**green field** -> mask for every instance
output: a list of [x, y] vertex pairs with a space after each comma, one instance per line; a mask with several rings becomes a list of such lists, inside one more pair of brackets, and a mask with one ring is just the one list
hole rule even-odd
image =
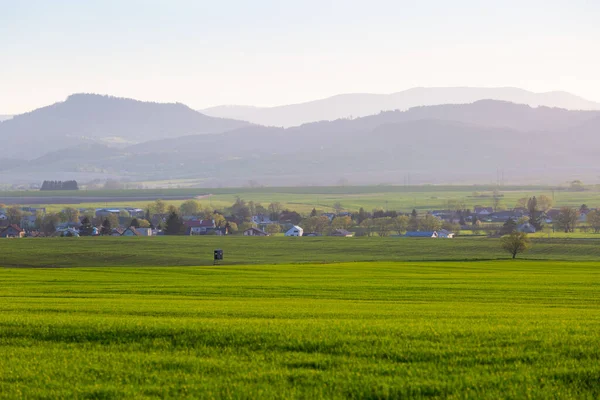
[[[47, 208], [51, 211], [58, 211], [67, 206], [83, 208], [120, 207], [134, 207], [145, 208], [151, 201], [146, 200], [136, 201], [135, 196], [167, 199], [171, 197], [190, 198], [210, 194], [200, 200], [204, 207], [215, 209], [222, 209], [230, 206], [238, 196], [245, 200], [258, 202], [266, 206], [272, 202], [280, 202], [285, 207], [305, 214], [315, 208], [330, 212], [338, 201], [346, 210], [355, 211], [362, 207], [369, 211], [376, 209], [385, 209], [408, 212], [415, 208], [422, 211], [447, 208], [449, 201], [461, 201], [468, 207], [492, 205], [491, 195], [496, 186], [472, 186], [409, 186], [306, 187], [276, 188], [234, 188], [123, 190], [103, 190], [68, 192], [41, 192], [37, 191], [17, 192], [0, 192], [0, 202], [20, 202], [19, 198], [34, 198], [38, 204]], [[542, 194], [554, 199], [555, 205], [578, 207], [585, 203], [590, 207], [600, 207], [600, 191], [593, 186], [582, 192], [573, 192], [560, 188], [554, 188], [546, 186], [508, 186], [499, 188], [502, 199], [501, 204], [508, 208], [514, 207], [518, 199]], [[44, 202], [44, 199], [77, 197], [78, 202]], [[183, 200], [168, 200], [169, 204], [179, 205]], [[97, 201], [98, 197], [109, 197], [110, 200]], [[27, 201], [23, 200], [23, 205], [30, 205]]]
[[[459, 398], [599, 398], [600, 394], [600, 284], [599, 241], [582, 239], [560, 240], [535, 240], [533, 250], [515, 262], [499, 251], [499, 240], [486, 238], [447, 240], [376, 238], [335, 239], [331, 238], [158, 237], [138, 238], [21, 239], [0, 241], [1, 263], [0, 282], [0, 398], [52, 399], [59, 398], [117, 399], [142, 398]], [[213, 267], [211, 258], [213, 248], [225, 249], [225, 264]]]

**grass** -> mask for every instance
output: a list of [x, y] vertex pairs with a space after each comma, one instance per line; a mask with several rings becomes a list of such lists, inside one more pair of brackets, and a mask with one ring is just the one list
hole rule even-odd
[[[503, 261], [470, 262], [397, 262], [389, 261], [327, 264], [236, 265], [181, 268], [0, 269], [0, 398], [89, 398], [98, 399], [141, 398], [457, 398], [489, 399], [508, 398], [600, 398], [600, 270], [597, 262]], [[127, 254], [127, 249], [143, 241], [127, 241], [115, 250]], [[3, 242], [3, 255], [12, 243], [38, 243], [24, 240]], [[355, 240], [352, 246], [373, 242]], [[163, 241], [145, 241], [160, 247]], [[47, 240], [57, 248], [61, 242]], [[296, 246], [311, 242], [295, 241]]]
[[[500, 240], [481, 237], [446, 240], [398, 238], [334, 238], [328, 237], [308, 238], [269, 237], [265, 238], [234, 236], [224, 238], [213, 236], [171, 237], [129, 238], [121, 237], [27, 239], [14, 239], [0, 240], [0, 267], [100, 267], [121, 266], [126, 267], [189, 266], [212, 265], [213, 250], [219, 248], [224, 250], [224, 265], [255, 265], [289, 263], [294, 264], [318, 263], [404, 261], [467, 261], [507, 259], [509, 255], [501, 250]], [[540, 239], [534, 239], [531, 251], [519, 257], [531, 260], [544, 260], [587, 261], [600, 259], [600, 240], [588, 239]]]
[[[159, 189], [137, 190], [117, 190], [40, 192], [36, 191], [0, 193], [0, 201], [13, 202], [20, 197], [36, 197], [39, 203], [44, 203], [44, 198], [78, 198], [70, 204], [39, 204], [53, 211], [58, 211], [67, 206], [82, 208], [121, 207], [133, 207], [146, 208], [151, 201], [145, 200], [136, 201], [135, 197], [167, 199], [175, 195], [178, 199], [170, 199], [169, 204], [180, 205], [184, 198], [192, 198], [209, 193], [213, 195], [201, 200], [204, 207], [222, 209], [230, 206], [238, 196], [248, 201], [259, 202], [266, 206], [272, 202], [280, 202], [285, 207], [303, 213], [309, 213], [313, 207], [330, 212], [337, 201], [350, 211], [356, 211], [363, 206], [368, 211], [375, 209], [386, 209], [409, 212], [414, 208], [422, 211], [447, 208], [449, 201], [463, 201], [469, 209], [478, 206], [492, 206], [491, 194], [494, 186], [474, 186], [409, 186], [307, 187], [275, 188], [249, 188]], [[585, 203], [590, 207], [598, 207], [598, 193], [596, 189], [579, 192], [574, 192], [543, 186], [507, 186], [500, 188], [503, 206], [511, 208], [515, 206], [518, 199], [543, 194], [554, 199], [556, 205], [578, 207]], [[113, 201], [95, 201], [99, 197], [110, 197]]]

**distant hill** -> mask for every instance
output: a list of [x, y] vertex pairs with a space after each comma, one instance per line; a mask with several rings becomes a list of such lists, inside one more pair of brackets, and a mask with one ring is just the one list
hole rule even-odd
[[414, 88], [402, 92], [391, 94], [345, 94], [305, 103], [266, 108], [242, 106], [222, 106], [201, 110], [205, 114], [217, 117], [238, 119], [262, 125], [285, 127], [297, 126], [306, 123], [326, 120], [330, 121], [342, 118], [354, 118], [377, 114], [382, 111], [399, 110], [405, 110], [419, 106], [472, 103], [481, 100], [498, 100], [529, 105], [534, 107], [541, 106], [562, 108], [570, 110], [600, 110], [600, 103], [590, 101], [566, 92], [558, 92], [537, 93], [515, 88]]
[[[141, 181], [191, 178], [203, 181], [207, 187], [242, 186], [251, 180], [268, 185], [308, 185], [337, 184], [342, 178], [353, 184], [401, 183], [410, 174], [412, 183], [487, 183], [496, 177], [497, 170], [502, 169], [511, 183], [557, 183], [577, 178], [594, 180], [598, 177], [596, 148], [600, 145], [600, 111], [570, 111], [564, 109], [519, 105], [502, 101], [483, 100], [471, 104], [418, 107], [405, 111], [389, 111], [361, 118], [316, 122], [290, 128], [268, 127], [238, 123], [240, 127], [218, 134], [195, 134], [177, 137], [154, 135], [147, 141], [128, 145], [93, 141], [67, 141], [71, 146], [59, 148], [50, 147], [41, 155], [24, 162], [5, 152], [0, 163], [4, 179], [46, 179], [50, 175], [55, 179], [72, 179], [87, 180], [110, 177]], [[55, 126], [50, 125], [39, 133], [55, 132]]]
[[174, 138], [187, 135], [220, 133], [249, 125], [244, 122], [206, 116], [182, 104], [165, 104], [144, 102], [128, 99], [89, 94], [77, 94], [69, 97], [65, 101], [24, 114], [0, 123], [0, 136], [4, 144], [3, 151], [12, 158], [34, 159], [48, 152], [87, 143], [116, 143], [127, 144], [156, 139]]
[[0, 115], [0, 122], [3, 121], [11, 119], [14, 116], [10, 115]]

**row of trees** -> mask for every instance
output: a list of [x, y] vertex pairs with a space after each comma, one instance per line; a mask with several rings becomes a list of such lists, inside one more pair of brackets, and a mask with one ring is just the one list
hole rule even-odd
[[62, 190], [77, 190], [79, 189], [77, 181], [73, 180], [67, 181], [44, 181], [40, 189], [41, 191]]

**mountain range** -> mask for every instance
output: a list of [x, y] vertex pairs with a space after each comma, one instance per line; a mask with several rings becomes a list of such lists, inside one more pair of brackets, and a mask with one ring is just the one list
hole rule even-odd
[[209, 117], [181, 104], [159, 104], [97, 95], [77, 94], [64, 101], [0, 123], [0, 137], [5, 145], [0, 164], [1, 183], [38, 182], [42, 180], [85, 180], [113, 178], [140, 181], [176, 179], [195, 179], [207, 187], [244, 185], [251, 181], [267, 185], [311, 185], [336, 184], [341, 180], [354, 184], [404, 183], [409, 175], [411, 183], [486, 183], [496, 179], [498, 169], [504, 171], [511, 183], [558, 183], [573, 178], [596, 179], [599, 174], [595, 149], [600, 141], [600, 111], [580, 111], [527, 105], [495, 100], [482, 100], [471, 103], [413, 107], [405, 111], [387, 111], [360, 118], [316, 122], [288, 128], [268, 127], [232, 119]]
[[516, 88], [458, 88], [415, 88], [392, 94], [343, 94], [320, 100], [297, 104], [274, 107], [221, 106], [200, 110], [204, 114], [216, 117], [229, 118], [248, 121], [256, 124], [268, 126], [290, 127], [301, 125], [305, 123], [344, 118], [356, 118], [376, 114], [382, 111], [405, 110], [419, 106], [454, 104], [466, 104], [481, 100], [490, 99], [499, 100], [528, 105], [535, 107], [541, 106], [562, 108], [573, 110], [600, 110], [600, 103], [587, 100], [569, 93], [560, 91], [543, 93], [536, 93]]

